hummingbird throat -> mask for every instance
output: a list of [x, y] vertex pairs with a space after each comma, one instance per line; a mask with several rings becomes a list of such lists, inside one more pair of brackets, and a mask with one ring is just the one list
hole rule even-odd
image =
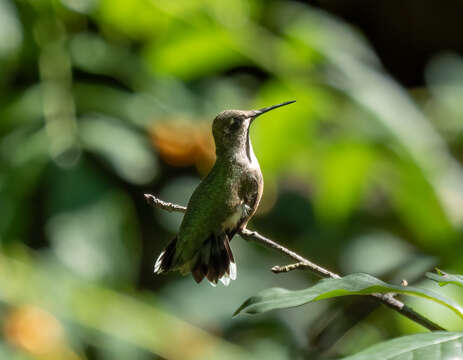
[[251, 156], [251, 152], [253, 156], [254, 155], [253, 153], [252, 146], [250, 140], [250, 131], [248, 127], [246, 135], [246, 145], [245, 143], [246, 149], [246, 154], [250, 162], [254, 161], [253, 160]]

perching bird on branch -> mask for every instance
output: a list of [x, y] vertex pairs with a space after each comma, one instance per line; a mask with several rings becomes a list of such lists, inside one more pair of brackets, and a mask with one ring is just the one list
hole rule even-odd
[[250, 126], [255, 119], [262, 114], [279, 107], [293, 103], [294, 101], [287, 102], [258, 110], [227, 110], [218, 114], [214, 120], [212, 130], [216, 148], [216, 161], [211, 171], [201, 182], [195, 190], [190, 200], [177, 237], [173, 239], [159, 256], [155, 263], [154, 272], [158, 274], [176, 269], [185, 274], [191, 272], [196, 282], [201, 282], [205, 276], [214, 287], [219, 279], [226, 287], [231, 280], [236, 279], [236, 266], [229, 242], [238, 231], [244, 228], [257, 209], [263, 190], [263, 179], [259, 164], [253, 151], [249, 135]]

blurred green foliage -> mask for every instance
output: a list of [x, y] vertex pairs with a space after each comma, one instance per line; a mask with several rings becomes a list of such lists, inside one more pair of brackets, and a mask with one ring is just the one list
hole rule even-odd
[[[185, 204], [200, 178], [195, 167], [172, 166], [172, 159], [204, 170], [213, 150], [204, 136], [185, 136], [208, 126], [217, 112], [229, 108], [252, 109], [296, 98], [297, 103], [258, 120], [252, 129], [254, 148], [264, 173], [266, 186], [261, 208], [251, 226], [323, 265], [345, 274], [366, 271], [392, 282], [423, 282], [423, 273], [434, 265], [462, 274], [463, 177], [462, 164], [463, 59], [450, 53], [437, 58], [428, 66], [426, 87], [413, 92], [406, 91], [389, 76], [357, 30], [302, 3], [289, 1], [141, 0], [0, 0], [0, 242], [0, 313], [4, 332], [0, 344], [0, 354], [7, 359], [97, 359], [326, 358], [348, 355], [374, 342], [417, 330], [415, 325], [383, 309], [355, 318], [347, 302], [322, 303], [253, 318], [230, 318], [237, 305], [258, 290], [280, 285], [296, 289], [309, 286], [315, 278], [302, 272], [274, 276], [268, 269], [285, 258], [237, 239], [231, 242], [238, 262], [238, 279], [228, 288], [212, 288], [175, 274], [155, 278], [152, 272], [153, 260], [176, 231], [181, 216], [153, 211], [143, 202], [143, 192], [159, 193], [164, 199]], [[446, 313], [419, 303], [417, 307], [446, 328], [461, 331], [462, 324]], [[429, 281], [420, 285], [437, 288]]]
[[405, 336], [401, 338], [388, 341], [374, 346], [360, 353], [350, 357], [344, 358], [344, 360], [373, 360], [377, 359], [386, 360], [398, 360], [407, 357], [424, 358], [428, 357], [437, 360], [451, 359], [461, 357], [459, 349], [461, 346], [461, 341], [462, 333], [444, 332], [433, 332], [426, 334], [420, 334]]

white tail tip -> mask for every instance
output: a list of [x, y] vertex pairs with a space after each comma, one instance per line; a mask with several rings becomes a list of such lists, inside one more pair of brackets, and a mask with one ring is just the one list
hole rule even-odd
[[163, 251], [159, 256], [156, 261], [154, 267], [154, 273], [157, 274], [161, 273], [162, 272], [161, 267], [162, 262], [165, 251]]
[[233, 262], [230, 263], [229, 272], [229, 276], [231, 280], [236, 280], [237, 274], [237, 268], [235, 263]]
[[228, 286], [230, 283], [230, 279], [229, 275], [225, 273], [226, 274], [219, 279], [223, 284], [224, 286]]

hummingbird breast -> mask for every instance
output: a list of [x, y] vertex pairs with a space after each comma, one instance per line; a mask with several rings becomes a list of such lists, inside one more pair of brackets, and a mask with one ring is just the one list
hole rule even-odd
[[228, 232], [236, 229], [242, 221], [244, 219], [245, 219], [250, 216], [250, 213], [251, 209], [248, 205], [243, 202], [245, 201], [241, 201], [241, 204], [237, 206], [235, 210], [228, 218], [223, 221], [221, 225], [222, 229], [221, 230], [225, 232]]
[[254, 154], [251, 146], [251, 159], [237, 162], [237, 166], [235, 179], [237, 179], [234, 184], [239, 202], [231, 216], [227, 218], [226, 225], [231, 227], [232, 230], [237, 230], [240, 228], [244, 228], [249, 220], [254, 214], [257, 208], [261, 198], [263, 190], [263, 179], [260, 167]]

